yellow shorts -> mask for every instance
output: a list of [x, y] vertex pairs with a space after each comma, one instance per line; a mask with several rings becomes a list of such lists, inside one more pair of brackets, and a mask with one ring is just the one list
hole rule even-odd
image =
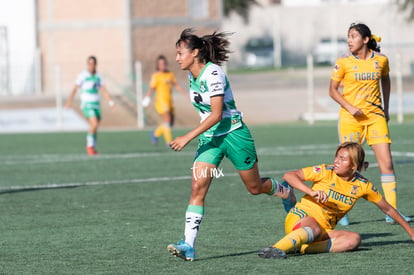
[[315, 220], [319, 225], [321, 229], [321, 233], [317, 239], [314, 240], [317, 241], [326, 239], [327, 233], [333, 230], [332, 228], [327, 228], [320, 223], [315, 217], [308, 215], [308, 213], [302, 209], [297, 207], [293, 207], [287, 215], [285, 221], [285, 233], [288, 234], [293, 231], [301, 227], [300, 220], [305, 217], [309, 216]]
[[392, 143], [390, 136], [387, 122], [385, 118], [379, 118], [375, 120], [371, 121], [367, 123], [360, 123], [354, 119], [348, 119], [340, 118], [338, 124], [338, 132], [339, 138], [341, 143], [349, 141], [353, 142], [357, 142], [361, 144], [366, 140], [367, 144], [369, 145], [385, 143]]
[[174, 112], [174, 108], [172, 104], [173, 103], [163, 102], [155, 102], [155, 104], [154, 105], [156, 110], [160, 115], [165, 113], [169, 112], [173, 113]]

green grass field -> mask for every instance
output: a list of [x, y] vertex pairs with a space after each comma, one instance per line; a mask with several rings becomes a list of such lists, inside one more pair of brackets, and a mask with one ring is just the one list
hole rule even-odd
[[[399, 225], [385, 225], [383, 214], [372, 204], [361, 200], [350, 213], [351, 224], [347, 229], [361, 233], [363, 240], [359, 251], [346, 253], [292, 256], [285, 260], [265, 260], [258, 257], [256, 252], [261, 248], [271, 245], [283, 236], [284, 212], [280, 199], [264, 195], [256, 196], [249, 195], [227, 159], [222, 162], [224, 177], [215, 180], [207, 197], [205, 218], [201, 227], [197, 244], [198, 261], [186, 262], [170, 256], [166, 249], [167, 244], [178, 241], [183, 235], [184, 213], [190, 193], [190, 169], [197, 142], [192, 142], [181, 153], [174, 152], [163, 146], [151, 147], [148, 131], [125, 132], [100, 132], [98, 148], [101, 154], [96, 157], [88, 157], [84, 152], [85, 133], [9, 134], [0, 135], [0, 205], [1, 209], [0, 236], [0, 273], [9, 274], [350, 274], [413, 274], [413, 243]], [[256, 142], [262, 176], [274, 176], [279, 180], [285, 171], [315, 164], [331, 163], [336, 145], [336, 125], [332, 123], [318, 123], [312, 127], [301, 123], [250, 127]], [[400, 211], [409, 216], [414, 216], [413, 184], [414, 154], [413, 123], [390, 126], [394, 143], [392, 147], [398, 179], [398, 200]], [[366, 147], [371, 168], [364, 174], [378, 186], [379, 173], [372, 151]], [[185, 130], [174, 130], [176, 136]]]

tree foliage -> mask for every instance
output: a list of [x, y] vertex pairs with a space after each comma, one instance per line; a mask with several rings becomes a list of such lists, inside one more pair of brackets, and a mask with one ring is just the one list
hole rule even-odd
[[256, 0], [223, 0], [224, 15], [227, 16], [233, 11], [240, 15], [244, 20], [246, 22], [248, 22], [249, 12], [250, 6], [258, 4]]
[[398, 0], [396, 1], [400, 11], [408, 13], [407, 14], [407, 19], [410, 21], [414, 20], [414, 0]]

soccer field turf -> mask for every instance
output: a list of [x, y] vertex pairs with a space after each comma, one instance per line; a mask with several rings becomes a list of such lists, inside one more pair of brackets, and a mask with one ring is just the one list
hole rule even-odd
[[[0, 135], [0, 202], [1, 208], [0, 273], [9, 274], [267, 274], [350, 274], [412, 274], [414, 245], [401, 226], [385, 224], [383, 213], [373, 205], [361, 199], [350, 213], [351, 226], [337, 228], [355, 231], [362, 235], [362, 245], [358, 251], [347, 253], [291, 256], [286, 260], [263, 260], [256, 255], [259, 249], [271, 245], [284, 235], [284, 211], [280, 199], [265, 195], [253, 196], [248, 193], [228, 160], [224, 160], [221, 166], [224, 176], [214, 180], [206, 200], [206, 214], [200, 230], [197, 245], [197, 262], [185, 262], [168, 254], [165, 246], [183, 237], [184, 213], [190, 193], [192, 160], [196, 146], [195, 140], [181, 152], [174, 152], [162, 145], [151, 147], [148, 130], [125, 132], [100, 132], [98, 141], [99, 157], [88, 157], [84, 151], [85, 133], [9, 134]], [[297, 123], [250, 127], [255, 140], [259, 158], [259, 166], [262, 176], [274, 176], [279, 180], [285, 171], [311, 165], [331, 162], [337, 143], [335, 123], [320, 123], [314, 126]], [[392, 149], [398, 180], [398, 202], [400, 210], [409, 217], [414, 215], [413, 185], [414, 153], [413, 124], [390, 125], [393, 141]], [[370, 167], [364, 174], [380, 188], [378, 168], [371, 149], [365, 146]], [[185, 130], [175, 130], [174, 135], [182, 134]]]

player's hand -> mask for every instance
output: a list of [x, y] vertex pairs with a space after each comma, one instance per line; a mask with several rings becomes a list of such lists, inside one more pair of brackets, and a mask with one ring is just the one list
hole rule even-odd
[[116, 104], [115, 103], [113, 100], [109, 100], [108, 103], [109, 107], [112, 109], [114, 109]]
[[354, 106], [348, 108], [348, 112], [353, 116], [356, 117], [361, 116], [365, 115], [364, 114], [361, 109], [358, 108]]
[[149, 96], [145, 96], [142, 101], [142, 105], [144, 108], [148, 107], [151, 101], [151, 98]]
[[69, 109], [72, 107], [72, 102], [71, 101], [67, 101], [65, 105], [64, 104], [64, 108]]
[[328, 201], [328, 197], [326, 193], [324, 191], [320, 190], [312, 190], [311, 194], [310, 192], [310, 196], [311, 196], [317, 200], [315, 201], [322, 203], [326, 203]]
[[191, 141], [184, 136], [179, 136], [181, 137], [176, 137], [174, 140], [169, 143], [169, 146], [175, 151], [180, 151]]

